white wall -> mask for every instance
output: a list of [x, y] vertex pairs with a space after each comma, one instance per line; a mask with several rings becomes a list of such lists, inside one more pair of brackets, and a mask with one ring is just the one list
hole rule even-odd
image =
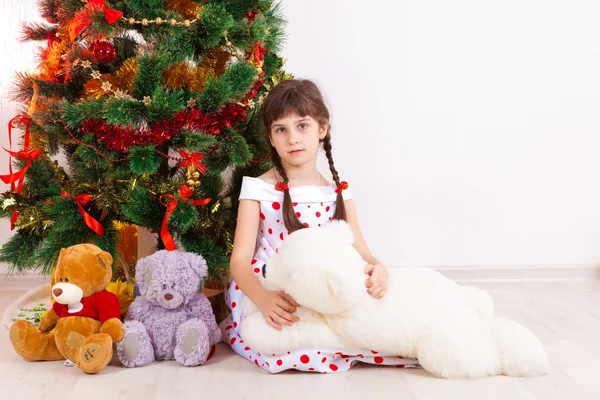
[[[283, 6], [289, 22], [283, 56], [288, 59], [287, 69], [298, 77], [314, 79], [322, 88], [331, 107], [335, 161], [343, 178], [349, 181], [356, 199], [363, 232], [374, 254], [388, 265], [475, 266], [506, 265], [596, 265], [600, 260], [600, 157], [595, 156], [600, 145], [600, 52], [598, 48], [600, 4], [591, 0], [443, 1], [284, 0]], [[18, 21], [34, 18], [33, 0], [0, 3], [2, 54], [0, 61], [0, 144], [7, 146], [5, 124], [13, 114], [6, 99], [6, 84], [14, 72], [34, 66], [29, 50], [15, 43]], [[9, 237], [8, 221], [0, 222], [0, 241]], [[5, 171], [7, 160], [0, 152], [0, 172]]]
[[342, 174], [352, 185], [361, 219], [361, 226], [373, 253], [388, 265], [482, 266], [501, 265], [596, 264], [600, 261], [600, 112], [600, 53], [598, 45], [600, 4], [595, 1], [517, 0], [491, 1], [389, 1], [306, 0], [284, 2], [289, 22], [286, 55], [289, 72], [318, 81], [329, 99], [333, 116], [335, 160]]

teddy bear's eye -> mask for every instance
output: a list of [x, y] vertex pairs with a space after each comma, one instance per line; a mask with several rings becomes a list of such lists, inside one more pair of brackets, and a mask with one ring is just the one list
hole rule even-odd
[[61, 278], [58, 280], [61, 282], [63, 282], [63, 279]]
[[175, 286], [175, 283], [174, 282], [171, 286], [172, 290]]
[[69, 282], [69, 279], [67, 278], [65, 278], [65, 282]]
[[164, 289], [162, 290], [167, 289], [167, 285], [166, 284], [162, 284], [162, 289]]

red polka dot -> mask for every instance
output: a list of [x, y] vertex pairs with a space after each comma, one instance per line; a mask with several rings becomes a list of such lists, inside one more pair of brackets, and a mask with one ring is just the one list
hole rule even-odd
[[321, 213], [320, 212], [316, 212], [316, 217], [320, 217], [321, 215]]
[[295, 365], [294, 363], [293, 367], [297, 367], [296, 363]]
[[259, 364], [257, 360], [255, 358], [255, 363], [258, 367]]
[[278, 366], [281, 366], [283, 362], [281, 361], [283, 360], [278, 359], [280, 360], [276, 360], [278, 361], [276, 362]]
[[237, 284], [235, 287], [235, 290], [239, 290], [239, 286]]
[[232, 329], [232, 326], [230, 325], [226, 327], [225, 330], [229, 330]]
[[402, 356], [395, 356], [400, 359], [404, 359], [404, 357]]
[[247, 347], [247, 346], [243, 349], [246, 351], [250, 350], [250, 347]]
[[279, 210], [281, 206], [280, 205], [278, 202], [273, 202], [272, 207], [274, 208], [272, 209]]
[[288, 232], [287, 232], [289, 236], [291, 233], [289, 230]]
[[299, 219], [301, 217], [301, 213], [300, 212], [296, 212], [296, 215]]
[[231, 305], [232, 308], [235, 308], [237, 304], [235, 303], [237, 302], [232, 302]]
[[265, 216], [261, 211], [260, 216], [262, 220], [264, 220], [267, 218]]
[[236, 328], [238, 324], [236, 323], [238, 322], [234, 322], [233, 327]]
[[228, 283], [226, 288], [228, 289], [226, 290], [229, 290], [231, 283], [230, 282]]
[[295, 207], [299, 204], [297, 202], [293, 202], [295, 203], [292, 203], [293, 207]]
[[322, 363], [325, 363], [327, 359], [328, 358], [324, 357], [323, 356]]
[[361, 354], [356, 355], [361, 358], [363, 358], [363, 355]]
[[238, 340], [236, 339], [238, 338], [234, 337], [232, 339], [231, 337], [230, 344], [232, 345]]
[[253, 259], [251, 263], [251, 265], [254, 265], [257, 261], [257, 259]]
[[405, 368], [405, 365], [396, 365], [396, 367], [401, 368]]
[[370, 351], [374, 354], [378, 354], [378, 352], [373, 350]]
[[329, 217], [330, 222], [332, 219], [332, 217]]
[[326, 212], [329, 212], [330, 210], [330, 206], [327, 206], [326, 208]]
[[270, 366], [268, 362], [265, 362], [267, 366]]
[[314, 371], [314, 368], [310, 368], [307, 370], [311, 371]]
[[337, 371], [338, 369], [338, 367], [334, 364], [330, 364], [329, 367], [332, 371]]
[[254, 268], [254, 273], [258, 274], [259, 272], [260, 274], [260, 269], [258, 268]]
[[283, 232], [281, 233], [280, 234], [280, 239], [283, 240], [284, 240]]
[[309, 208], [310, 208], [310, 205], [306, 206]]
[[319, 352], [318, 350], [317, 354], [321, 354], [320, 350]]
[[383, 358], [378, 356], [379, 357], [376, 357], [375, 356], [374, 361], [376, 364], [380, 364], [383, 363], [384, 359]]
[[273, 231], [270, 227], [268, 230], [269, 235], [270, 234], [274, 233], [273, 232]]
[[321, 225], [322, 224], [318, 224], [319, 228]]
[[278, 219], [277, 222], [278, 223], [281, 221]]
[[291, 354], [288, 350], [287, 354]]
[[309, 228], [309, 224], [307, 223], [303, 223], [303, 227], [304, 226], [307, 228]]
[[323, 202], [321, 202], [320, 205], [323, 206]]
[[300, 361], [305, 364], [309, 363], [310, 359], [307, 355], [303, 355], [300, 357]]

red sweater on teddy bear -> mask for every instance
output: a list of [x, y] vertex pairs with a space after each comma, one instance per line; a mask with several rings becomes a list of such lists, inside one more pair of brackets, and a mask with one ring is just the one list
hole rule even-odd
[[81, 301], [83, 307], [81, 311], [70, 313], [67, 305], [54, 302], [53, 307], [54, 312], [61, 318], [71, 316], [81, 316], [93, 318], [98, 320], [102, 323], [111, 318], [120, 318], [120, 307], [118, 297], [113, 293], [104, 290], [87, 297], [82, 298]]

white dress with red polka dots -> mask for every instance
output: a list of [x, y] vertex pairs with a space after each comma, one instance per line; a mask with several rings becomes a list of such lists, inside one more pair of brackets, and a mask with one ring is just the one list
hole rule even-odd
[[[231, 346], [234, 351], [268, 371], [274, 373], [290, 369], [328, 373], [346, 371], [357, 362], [362, 362], [403, 367], [418, 367], [417, 360], [379, 354], [374, 351], [366, 350], [361, 354], [350, 354], [322, 349], [308, 349], [280, 354], [261, 354], [254, 351], [244, 343], [239, 333], [239, 326], [242, 319], [241, 302], [243, 294], [233, 280], [227, 286], [226, 302], [232, 313], [221, 325], [224, 333], [223, 337]], [[250, 267], [258, 274], [270, 255], [278, 250], [289, 233], [283, 224], [282, 209], [283, 193], [274, 189], [274, 185], [257, 178], [244, 177], [240, 196], [240, 200], [247, 199], [260, 201], [260, 223], [255, 256]], [[295, 211], [300, 221], [310, 228], [322, 226], [331, 221], [335, 210], [336, 200], [335, 185], [326, 186], [306, 186], [289, 188]], [[350, 189], [342, 191], [344, 200], [353, 199]]]

